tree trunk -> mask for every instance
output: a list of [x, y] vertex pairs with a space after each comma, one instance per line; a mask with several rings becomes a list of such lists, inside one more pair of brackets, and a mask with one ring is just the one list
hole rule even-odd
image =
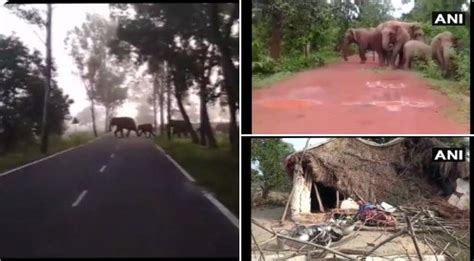
[[182, 99], [179, 94], [175, 94], [175, 95], [179, 109], [186, 124], [186, 126], [191, 135], [192, 141], [193, 143], [198, 144], [199, 144], [199, 140], [197, 135], [193, 128], [188, 115], [187, 115], [186, 111], [182, 102]]
[[108, 125], [109, 119], [110, 107], [106, 105], [105, 108], [105, 129], [104, 129], [107, 134], [108, 131]]
[[46, 48], [47, 55], [46, 56], [46, 77], [47, 83], [45, 87], [44, 96], [43, 113], [42, 117], [41, 136], [41, 144], [40, 149], [42, 153], [47, 153], [48, 149], [48, 121], [47, 121], [49, 93], [51, 86], [51, 77], [52, 63], [51, 36], [52, 14], [52, 9], [51, 4], [47, 4], [47, 16], [46, 29], [47, 33]]
[[[238, 107], [239, 85], [239, 74], [238, 69], [234, 66], [231, 55], [231, 51], [227, 42], [227, 38], [230, 36], [228, 32], [224, 33], [226, 38], [224, 40], [219, 29], [220, 25], [218, 15], [218, 5], [211, 5], [211, 23], [213, 31], [213, 36], [215, 41], [221, 52], [221, 61], [224, 77], [224, 87], [227, 93], [230, 116], [229, 137], [232, 153], [238, 153], [239, 149], [239, 131], [236, 122], [236, 115]], [[238, 16], [238, 4], [234, 8], [232, 15], [233, 17]], [[230, 31], [230, 24], [226, 24], [226, 31]]]
[[[166, 82], [167, 88], [167, 119], [168, 125], [171, 120], [171, 83], [168, 72], [167, 63], [165, 60], [164, 65], [164, 69]], [[169, 127], [167, 129], [166, 127], [168, 140], [172, 139], [171, 138], [171, 131]]]
[[262, 190], [262, 200], [266, 200], [268, 197], [270, 191], [270, 187], [263, 187]]
[[272, 13], [271, 20], [271, 37], [269, 42], [270, 46], [270, 55], [273, 59], [277, 60], [279, 59], [281, 55], [281, 51], [282, 25], [282, 15], [279, 11], [275, 11]]
[[159, 98], [160, 116], [160, 135], [164, 135], [165, 130], [164, 115], [164, 94], [163, 81], [161, 81], [160, 84], [159, 89], [160, 87]]
[[217, 143], [212, 130], [210, 123], [207, 107], [207, 101], [206, 97], [207, 95], [206, 88], [206, 84], [201, 82], [200, 87], [200, 120], [201, 122], [200, 127], [201, 145], [206, 145], [212, 148], [216, 148], [217, 147]]
[[156, 73], [154, 76], [153, 93], [153, 103], [154, 125], [154, 130], [156, 131], [158, 126], [157, 125], [157, 101], [156, 103], [157, 95], [158, 81], [158, 77]]
[[94, 103], [93, 99], [90, 98], [91, 104], [91, 114], [92, 120], [93, 130], [95, 137], [98, 137], [97, 130], [96, 131], [95, 115]]

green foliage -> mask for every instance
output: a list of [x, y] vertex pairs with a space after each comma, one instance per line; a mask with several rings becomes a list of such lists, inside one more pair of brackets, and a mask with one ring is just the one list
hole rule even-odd
[[[0, 83], [0, 152], [5, 152], [10, 150], [22, 141], [27, 142], [34, 141], [34, 135], [39, 134], [42, 118], [41, 112], [43, 107], [44, 99], [44, 89], [46, 85], [45, 67], [42, 63], [43, 60], [38, 51], [30, 52], [28, 49], [17, 37], [0, 35]], [[48, 116], [47, 114], [49, 133], [62, 134], [65, 128], [64, 123], [64, 119], [69, 112], [69, 107], [73, 101], [59, 89], [56, 82], [53, 79], [50, 91], [50, 97], [48, 101]]]
[[279, 62], [267, 56], [264, 56], [261, 60], [252, 62], [252, 72], [255, 74], [272, 74], [276, 72], [281, 70], [279, 66]]
[[454, 62], [457, 66], [456, 67], [456, 72], [455, 79], [467, 87], [471, 86], [470, 85], [470, 49], [466, 48], [459, 53], [455, 56]]
[[426, 63], [427, 64], [423, 63], [416, 62], [412, 64], [413, 68], [420, 70], [423, 74], [426, 77], [439, 80], [443, 79], [442, 74], [441, 68], [437, 65], [435, 61], [431, 60]]
[[[270, 2], [257, 0], [253, 0], [252, 35], [252, 69], [254, 74], [271, 74], [284, 71], [294, 72], [323, 65], [335, 57], [341, 55], [335, 51], [340, 49], [345, 31], [350, 27], [373, 27], [382, 21], [390, 19], [389, 12], [392, 8], [390, 2], [381, 0], [365, 1], [356, 1], [356, 5], [350, 1], [333, 1], [329, 3], [320, 0], [304, 1], [295, 1], [283, 0]], [[282, 57], [277, 63], [269, 58], [269, 42], [273, 25], [272, 20], [276, 14], [282, 16]], [[305, 53], [309, 49], [309, 55]]]
[[281, 62], [282, 66], [281, 65], [282, 70], [292, 72], [294, 72], [302, 70], [306, 68], [319, 67], [325, 64], [325, 63], [321, 55], [322, 54], [313, 54], [307, 57], [303, 56], [287, 56], [283, 58], [282, 58]]
[[252, 183], [260, 183], [265, 197], [265, 192], [268, 192], [272, 189], [280, 189], [289, 179], [283, 167], [283, 159], [295, 150], [292, 145], [285, 142], [278, 138], [253, 138], [251, 142], [251, 158], [252, 162], [255, 162], [261, 172], [258, 174], [254, 170], [252, 173]]

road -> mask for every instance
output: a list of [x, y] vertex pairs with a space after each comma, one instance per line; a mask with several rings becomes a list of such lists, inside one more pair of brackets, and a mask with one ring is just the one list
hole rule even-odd
[[203, 193], [194, 183], [190, 182], [167, 157], [149, 139], [134, 137], [119, 139], [107, 135], [81, 147], [74, 149], [0, 177], [0, 257], [112, 257], [239, 257], [239, 230]]
[[412, 72], [400, 70], [382, 71], [371, 70], [379, 66], [370, 56], [366, 64], [362, 65], [358, 56], [350, 56], [349, 61], [328, 65], [320, 68], [299, 73], [268, 88], [254, 91], [252, 96], [252, 132], [259, 134], [377, 134], [381, 133], [392, 134], [462, 134], [469, 133], [469, 123], [461, 124], [452, 120], [445, 114], [446, 108], [452, 110], [454, 104], [444, 95], [432, 89], [425, 80], [419, 78]]

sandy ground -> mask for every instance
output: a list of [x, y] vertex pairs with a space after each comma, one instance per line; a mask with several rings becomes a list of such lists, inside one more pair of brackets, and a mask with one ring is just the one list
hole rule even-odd
[[[339, 245], [334, 249], [368, 250], [392, 235], [394, 233], [388, 232], [359, 231], [351, 234], [350, 237], [354, 234], [355, 238]], [[268, 228], [272, 227], [275, 231], [288, 230], [294, 228], [295, 224], [290, 221], [286, 221], [283, 226], [278, 225], [284, 210], [284, 207], [260, 207], [252, 209], [252, 217], [258, 222]], [[407, 236], [403, 236], [395, 239], [379, 248], [374, 252], [373, 256], [382, 256], [412, 254], [416, 255], [415, 247], [411, 238]], [[264, 230], [252, 224], [252, 232], [258, 243], [259, 242], [263, 242], [271, 238], [273, 236]], [[267, 250], [279, 250], [277, 240], [273, 240], [261, 247]], [[421, 253], [424, 255], [431, 255], [433, 254], [427, 245], [419, 241]], [[288, 245], [283, 246], [285, 249], [289, 249]], [[252, 248], [256, 251], [254, 244]], [[268, 253], [272, 253], [272, 251], [268, 251]]]

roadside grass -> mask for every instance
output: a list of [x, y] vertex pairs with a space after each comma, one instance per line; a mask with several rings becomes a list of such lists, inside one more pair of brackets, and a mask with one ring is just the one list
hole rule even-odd
[[[252, 89], [254, 90], [266, 88], [271, 86], [276, 83], [284, 80], [296, 74], [306, 71], [315, 69], [321, 67], [343, 61], [341, 57], [332, 53], [323, 52], [319, 55], [321, 64], [315, 64], [311, 67], [307, 67], [296, 70], [286, 70], [268, 74], [259, 74], [253, 73], [252, 78]], [[291, 59], [286, 60], [291, 61]], [[285, 60], [283, 57], [282, 60]]]
[[202, 187], [213, 193], [217, 199], [238, 217], [239, 215], [239, 161], [238, 156], [233, 156], [230, 151], [230, 144], [226, 136], [217, 136], [218, 144], [219, 148], [215, 149], [206, 148], [196, 144], [191, 143], [190, 138], [174, 138], [170, 141], [164, 136], [159, 136], [155, 138], [155, 142], [160, 146], [174, 159], [195, 179], [197, 184]]
[[429, 81], [430, 85], [436, 90], [446, 95], [456, 106], [451, 106], [442, 111], [446, 116], [454, 120], [459, 123], [464, 124], [469, 124], [470, 114], [470, 93], [469, 86], [466, 86], [466, 83], [457, 82], [448, 80], [442, 80], [426, 78]]
[[62, 137], [61, 136], [53, 135], [49, 137], [49, 145], [47, 154], [42, 154], [40, 151], [40, 145], [35, 143], [33, 144], [26, 144], [20, 145], [12, 151], [5, 154], [0, 155], [0, 173], [8, 170], [39, 159], [66, 149], [78, 146], [85, 143], [94, 138], [93, 134], [88, 132], [78, 132]]
[[252, 88], [255, 89], [262, 89], [268, 87], [269, 87], [277, 82], [284, 80], [288, 78], [295, 73], [291, 72], [287, 72], [286, 71], [282, 72], [278, 72], [273, 74], [265, 75], [258, 74], [254, 75], [252, 75]]

